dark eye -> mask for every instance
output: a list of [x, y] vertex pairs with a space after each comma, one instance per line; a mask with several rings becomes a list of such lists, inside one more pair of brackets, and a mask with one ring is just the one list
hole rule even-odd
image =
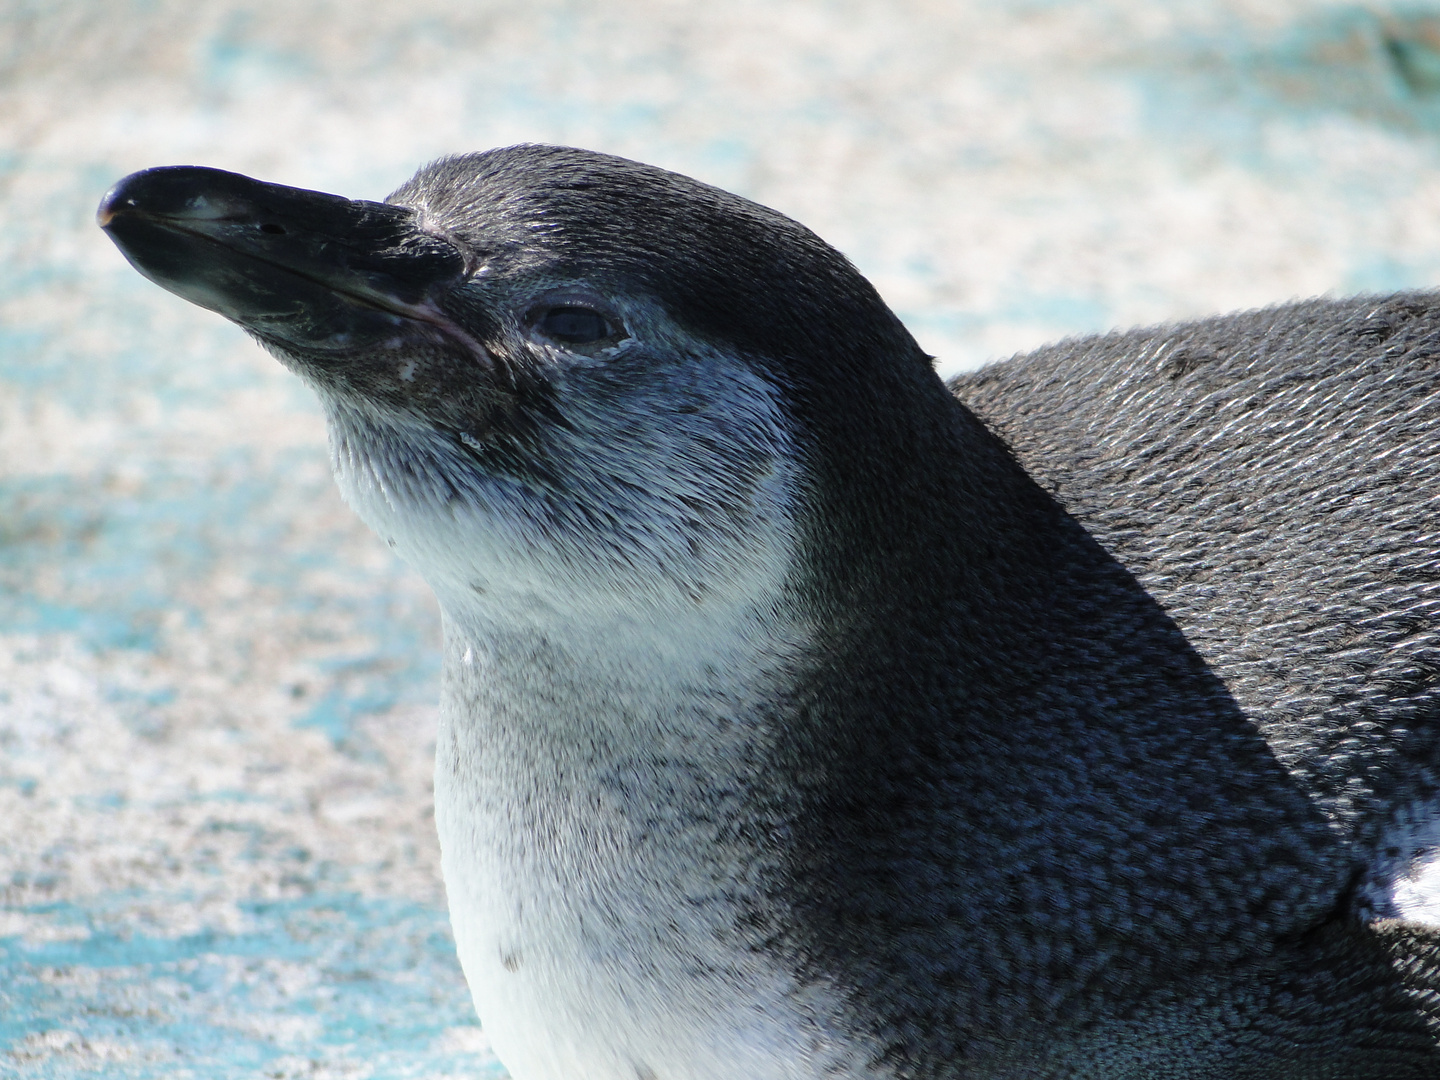
[[555, 340], [569, 344], [585, 344], [615, 336], [615, 330], [605, 316], [587, 307], [568, 305], [548, 308], [540, 316], [535, 324], [540, 333]]

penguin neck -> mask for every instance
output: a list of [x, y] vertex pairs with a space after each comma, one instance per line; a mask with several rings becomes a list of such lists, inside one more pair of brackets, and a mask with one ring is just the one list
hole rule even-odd
[[705, 737], [711, 730], [754, 720], [808, 651], [808, 630], [799, 619], [763, 605], [697, 604], [693, 610], [586, 612], [551, 612], [547, 618], [519, 618], [475, 604], [447, 604], [441, 599], [445, 618], [447, 699], [455, 694], [485, 705], [463, 719], [505, 730], [518, 740], [552, 747], [630, 744], [635, 751]]
[[[832, 487], [843, 494], [800, 514], [806, 518], [755, 544], [745, 570], [725, 590], [687, 597], [678, 591], [632, 603], [608, 589], [551, 589], [544, 574], [524, 575], [507, 587], [500, 575], [487, 575], [488, 591], [478, 592], [468, 579], [428, 575], [445, 613], [447, 692], [487, 703], [462, 721], [499, 724], [518, 739], [551, 746], [593, 746], [597, 738], [657, 747], [708, 736], [718, 725], [780, 723], [796, 689], [823, 668], [838, 687], [848, 680], [833, 669], [837, 658], [854, 672], [866, 668], [866, 640], [885, 639], [892, 647], [936, 624], [936, 605], [968, 607], [977, 626], [995, 625], [1020, 606], [1011, 596], [1035, 590], [1073, 547], [1054, 511], [995, 437], [947, 393], [928, 424], [908, 428], [914, 444], [891, 456], [892, 475], [871, 471], [867, 490], [844, 478]], [[971, 678], [985, 675], [984, 657], [975, 657]]]
[[824, 512], [809, 515], [804, 564], [811, 574], [806, 589], [827, 635], [849, 636], [878, 633], [890, 638], [937, 625], [937, 606], [972, 613], [977, 625], [994, 624], [1022, 608], [1019, 603], [1077, 555], [1073, 522], [1027, 475], [1002, 442], [936, 380], [928, 392], [910, 399], [904, 417], [877, 421], [868, 447], [840, 432], [834, 453], [817, 456], [835, 471], [820, 470], [817, 479]]

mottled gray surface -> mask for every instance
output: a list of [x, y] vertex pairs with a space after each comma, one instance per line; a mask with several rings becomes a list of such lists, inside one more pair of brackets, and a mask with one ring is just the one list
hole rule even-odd
[[573, 3], [91, 3], [0, 0], [0, 846], [0, 1073], [24, 1077], [459, 1076], [495, 1070], [451, 952], [429, 813], [436, 626], [428, 595], [341, 507], [326, 474], [322, 421], [305, 391], [232, 327], [140, 280], [91, 223], [95, 201], [119, 175], [154, 164], [199, 163], [374, 199], [438, 154], [524, 140], [568, 142], [649, 160], [736, 190], [798, 217], [852, 256], [949, 371], [1060, 336], [1312, 295], [1440, 284], [1440, 4], [1335, 5], [1300, 0], [1021, 2]]

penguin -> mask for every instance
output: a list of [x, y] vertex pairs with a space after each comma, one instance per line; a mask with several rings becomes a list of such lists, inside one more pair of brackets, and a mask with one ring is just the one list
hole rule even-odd
[[1318, 301], [1066, 342], [944, 382], [898, 319], [843, 255], [782, 214], [675, 173], [578, 148], [524, 145], [435, 161], [382, 202], [356, 201], [199, 167], [161, 167], [125, 177], [103, 199], [97, 220], [141, 275], [236, 322], [315, 390], [326, 412], [336, 481], [357, 514], [424, 576], [440, 601], [445, 641], [435, 779], [436, 819], [456, 947], [485, 1031], [515, 1080], [1034, 1080], [1397, 1080], [1440, 1076], [1440, 293]]

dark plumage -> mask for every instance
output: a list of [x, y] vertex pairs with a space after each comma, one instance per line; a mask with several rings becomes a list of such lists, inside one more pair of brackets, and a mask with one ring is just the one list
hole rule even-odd
[[1440, 1076], [1440, 940], [1414, 890], [1440, 846], [1437, 606], [1440, 536], [1434, 516], [1440, 295], [1312, 302], [1181, 326], [1073, 341], [942, 384], [911, 337], [843, 257], [785, 217], [684, 177], [582, 150], [524, 146], [436, 162], [381, 206], [191, 168], [136, 174], [106, 197], [100, 220], [146, 276], [243, 324], [316, 388], [327, 408], [341, 487], [360, 513], [432, 581], [448, 621], [436, 802], [457, 941], [483, 1019], [518, 1080], [582, 1074], [589, 1080], [798, 1077], [1378, 1080]]

